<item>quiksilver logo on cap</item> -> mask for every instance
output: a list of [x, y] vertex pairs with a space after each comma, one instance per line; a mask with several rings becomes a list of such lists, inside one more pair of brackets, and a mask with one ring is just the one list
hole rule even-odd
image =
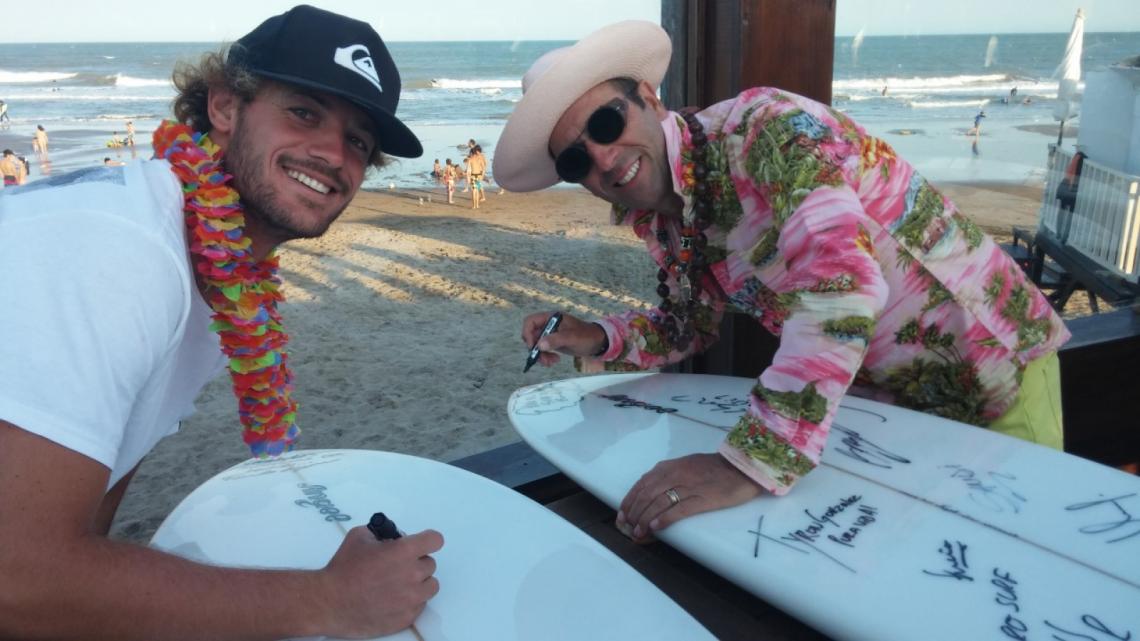
[[383, 91], [378, 74], [367, 46], [357, 44], [346, 47], [337, 47], [333, 58], [335, 63], [356, 73], [370, 81], [379, 91]]

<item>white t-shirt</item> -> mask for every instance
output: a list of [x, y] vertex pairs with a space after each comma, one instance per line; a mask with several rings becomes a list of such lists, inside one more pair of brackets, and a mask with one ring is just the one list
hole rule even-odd
[[119, 167], [101, 167], [48, 178], [0, 193], [0, 418], [95, 460], [111, 469], [108, 489], [136, 466], [161, 438], [176, 431], [181, 420], [193, 413], [195, 396], [226, 364], [216, 334], [208, 329], [210, 310], [194, 285], [187, 246], [180, 185], [165, 161], [142, 161]]

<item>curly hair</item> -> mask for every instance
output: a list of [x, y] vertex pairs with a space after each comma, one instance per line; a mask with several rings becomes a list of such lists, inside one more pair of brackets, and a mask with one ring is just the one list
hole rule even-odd
[[[229, 47], [224, 47], [218, 51], [205, 53], [197, 63], [181, 61], [176, 64], [172, 77], [177, 93], [172, 105], [173, 112], [177, 121], [188, 125], [196, 131], [210, 131], [213, 127], [208, 114], [208, 95], [211, 87], [223, 87], [232, 92], [247, 105], [255, 98], [262, 85], [262, 79], [244, 67], [229, 61]], [[378, 168], [387, 164], [388, 159], [377, 146], [369, 159], [369, 165]]]

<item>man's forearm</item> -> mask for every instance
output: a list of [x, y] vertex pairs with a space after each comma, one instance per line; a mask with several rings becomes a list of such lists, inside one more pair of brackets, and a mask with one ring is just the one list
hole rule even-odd
[[0, 637], [69, 639], [166, 640], [276, 639], [319, 634], [330, 604], [322, 593], [320, 574], [310, 571], [241, 570], [199, 564], [149, 548], [90, 535], [41, 557], [27, 556], [2, 568], [5, 582], [11, 581], [20, 586], [16, 602], [9, 601], [13, 593], [0, 600]]

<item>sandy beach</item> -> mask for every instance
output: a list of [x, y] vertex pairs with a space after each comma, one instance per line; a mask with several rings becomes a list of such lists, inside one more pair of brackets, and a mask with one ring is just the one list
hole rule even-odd
[[[340, 220], [320, 239], [288, 243], [281, 252], [286, 302], [283, 309], [300, 405], [301, 448], [375, 448], [448, 461], [517, 441], [505, 413], [507, 398], [517, 387], [576, 374], [568, 359], [549, 369], [538, 367], [522, 375], [525, 351], [520, 339], [521, 318], [532, 311], [564, 309], [587, 318], [656, 302], [654, 268], [642, 245], [627, 229], [608, 225], [608, 206], [581, 189], [553, 189], [533, 194], [489, 193], [480, 210], [471, 210], [469, 194], [456, 193], [456, 205], [448, 205], [441, 189], [362, 192]], [[117, 515], [112, 536], [144, 543], [179, 501], [204, 480], [246, 457], [228, 377], [222, 375], [202, 392], [195, 415], [145, 459]], [[1013, 225], [1035, 227], [1042, 187], [977, 183], [940, 185], [944, 192], [988, 232], [1007, 237]]]

